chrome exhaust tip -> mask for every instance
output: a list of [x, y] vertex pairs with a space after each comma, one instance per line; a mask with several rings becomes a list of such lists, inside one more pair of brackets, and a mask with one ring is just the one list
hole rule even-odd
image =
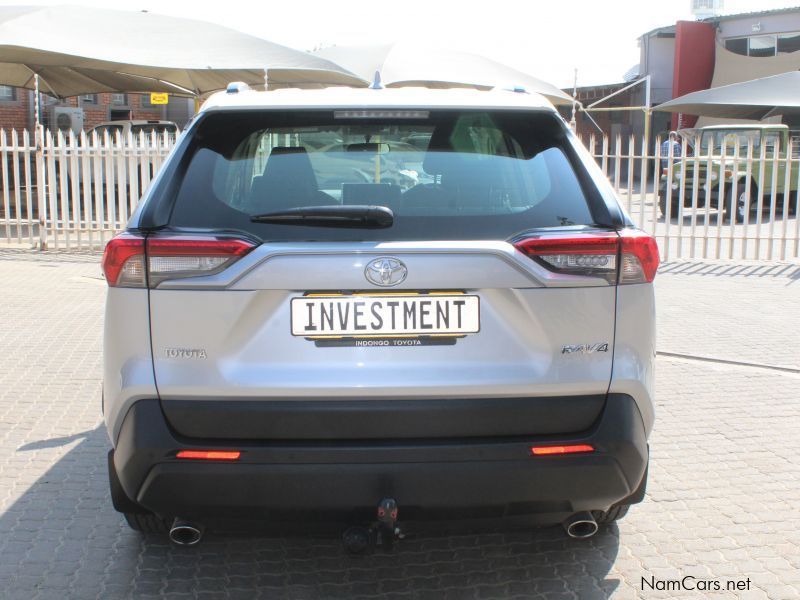
[[563, 522], [563, 526], [568, 536], [575, 539], [586, 539], [592, 537], [598, 530], [598, 525], [590, 511], [582, 511], [584, 512], [575, 513]]
[[171, 541], [177, 545], [186, 546], [191, 546], [197, 544], [202, 538], [204, 531], [204, 527], [199, 524], [189, 522], [179, 518], [175, 518], [169, 532], [169, 537]]

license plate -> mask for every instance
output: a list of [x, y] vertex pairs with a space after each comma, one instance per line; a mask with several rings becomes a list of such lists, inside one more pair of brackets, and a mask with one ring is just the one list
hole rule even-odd
[[368, 295], [355, 295], [342, 296], [323, 296], [311, 295], [292, 299], [291, 304], [292, 335], [313, 338], [340, 337], [371, 337], [447, 335], [458, 336], [478, 332], [480, 328], [480, 305], [479, 296], [460, 294]]

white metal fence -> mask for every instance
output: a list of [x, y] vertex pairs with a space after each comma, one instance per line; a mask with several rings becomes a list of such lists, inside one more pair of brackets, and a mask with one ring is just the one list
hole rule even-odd
[[674, 258], [696, 258], [770, 260], [793, 260], [800, 257], [800, 222], [797, 213], [800, 202], [800, 139], [796, 133], [781, 129], [754, 129], [698, 130], [696, 135], [684, 137], [678, 145], [668, 144], [664, 153], [662, 137], [655, 139], [649, 151], [644, 150], [643, 139], [632, 137], [593, 137], [582, 140], [609, 179], [635, 224], [657, 238], [663, 260]]
[[[800, 141], [784, 131], [770, 132], [755, 129], [742, 132], [725, 131], [718, 139], [684, 138], [679, 149], [670, 145], [666, 156], [662, 154], [661, 139], [655, 139], [649, 151], [644, 151], [643, 140], [632, 137], [592, 137], [583, 141], [617, 192], [636, 225], [657, 237], [663, 258], [701, 258], [788, 260], [800, 258], [800, 221], [796, 212], [800, 203]], [[0, 131], [0, 246], [17, 244], [47, 248], [100, 250], [111, 236], [124, 228], [136, 204], [175, 142], [170, 134], [96, 136], [44, 132], [39, 151], [30, 132]]]
[[175, 136], [169, 133], [110, 134], [96, 135], [43, 132], [38, 150], [34, 135], [27, 131], [0, 131], [0, 239], [8, 244], [21, 244], [43, 248], [101, 250], [108, 239], [124, 228], [138, 201], [174, 144]]

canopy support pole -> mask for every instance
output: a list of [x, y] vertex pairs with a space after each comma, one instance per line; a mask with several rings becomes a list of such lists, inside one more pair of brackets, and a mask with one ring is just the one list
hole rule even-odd
[[[645, 79], [645, 93], [644, 120], [644, 130], [642, 152], [642, 157], [640, 180], [640, 227], [644, 227], [644, 209], [647, 191], [648, 179], [650, 166], [649, 161], [650, 144], [652, 113], [651, 104], [651, 76], [647, 75]], [[657, 194], [657, 186], [655, 184], [658, 180], [658, 167], [656, 164], [656, 169], [654, 173], [654, 190]]]
[[44, 143], [44, 134], [41, 119], [41, 103], [39, 81], [39, 77], [38, 73], [34, 73], [34, 89], [35, 145], [36, 179], [37, 185], [37, 205], [39, 232], [39, 250], [44, 252], [47, 248], [46, 211], [45, 191], [44, 168], [45, 170], [43, 149]]
[[576, 67], [574, 70], [574, 76], [573, 91], [572, 100], [573, 98], [570, 125], [574, 133], [577, 131], [576, 115], [578, 102], [577, 99], [577, 86], [578, 70]]

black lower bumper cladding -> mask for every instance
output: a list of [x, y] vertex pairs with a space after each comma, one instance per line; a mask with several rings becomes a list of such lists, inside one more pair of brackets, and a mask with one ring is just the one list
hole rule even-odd
[[[581, 434], [479, 438], [373, 440], [367, 441], [207, 440], [181, 437], [169, 428], [158, 400], [142, 400], [133, 405], [126, 417], [110, 465], [113, 479], [129, 499], [156, 514], [197, 519], [223, 517], [271, 519], [320, 513], [341, 515], [345, 521], [359, 514], [371, 514], [381, 497], [396, 498], [406, 517], [441, 519], [469, 516], [494, 517], [549, 513], [559, 520], [563, 515], [584, 510], [604, 510], [621, 501], [639, 501], [648, 460], [648, 449], [642, 420], [634, 399], [626, 395], [609, 394], [602, 413], [593, 426]], [[240, 450], [239, 461], [223, 462], [177, 459], [177, 450]], [[591, 444], [595, 452], [570, 455], [531, 456], [530, 446], [546, 444]]]

